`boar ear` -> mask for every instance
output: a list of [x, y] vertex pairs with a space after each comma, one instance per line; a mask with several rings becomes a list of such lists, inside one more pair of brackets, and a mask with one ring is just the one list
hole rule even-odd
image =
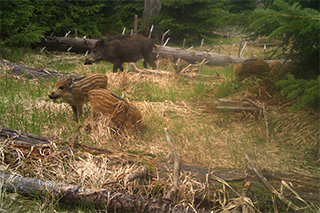
[[73, 79], [72, 78], [68, 78], [67, 81], [67, 82], [70, 87], [73, 83]]

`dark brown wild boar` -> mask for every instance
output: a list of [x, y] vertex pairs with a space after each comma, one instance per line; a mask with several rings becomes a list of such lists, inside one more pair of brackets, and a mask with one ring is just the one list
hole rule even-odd
[[117, 96], [109, 91], [105, 89], [96, 89], [89, 91], [88, 96], [89, 102], [91, 105], [91, 109], [92, 117], [94, 118], [101, 114], [106, 114], [111, 116], [111, 121], [118, 127], [134, 128], [138, 128], [139, 130], [143, 130], [146, 126], [145, 122], [143, 121], [141, 113], [136, 107], [129, 103], [125, 100]]
[[123, 35], [107, 39], [101, 39], [97, 41], [94, 47], [91, 52], [86, 59], [84, 63], [85, 65], [90, 64], [102, 60], [108, 61], [114, 64], [113, 73], [119, 69], [123, 72], [123, 68], [122, 64], [125, 62], [135, 62], [143, 57], [144, 59], [143, 65], [146, 69], [148, 64], [155, 68], [155, 64], [153, 60], [153, 56], [152, 51], [155, 46], [153, 42], [149, 39], [143, 36], [139, 35], [133, 36]]
[[94, 73], [84, 77], [74, 79], [70, 78], [66, 79], [61, 79], [56, 83], [54, 88], [49, 97], [51, 99], [56, 99], [60, 98], [70, 104], [73, 110], [75, 118], [78, 123], [78, 117], [82, 117], [82, 111], [84, 103], [88, 101], [87, 100], [88, 92], [93, 89], [102, 88], [107, 88], [108, 79], [105, 74], [98, 73]]

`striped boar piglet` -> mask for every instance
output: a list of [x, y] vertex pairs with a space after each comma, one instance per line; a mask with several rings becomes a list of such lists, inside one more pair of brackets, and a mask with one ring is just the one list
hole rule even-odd
[[74, 113], [75, 119], [78, 123], [78, 118], [82, 116], [83, 111], [82, 111], [84, 103], [86, 103], [88, 99], [87, 97], [90, 90], [100, 88], [107, 88], [108, 79], [106, 75], [101, 73], [94, 73], [87, 76], [73, 79], [71, 78], [64, 79], [60, 79], [55, 85], [53, 91], [49, 95], [49, 99], [57, 99], [61, 98], [64, 101], [70, 104], [72, 108]]
[[92, 117], [94, 118], [101, 114], [106, 114], [111, 116], [111, 120], [118, 128], [125, 127], [130, 129], [132, 128], [136, 128], [142, 131], [146, 126], [141, 113], [137, 108], [130, 103], [105, 89], [96, 89], [89, 91], [88, 96], [89, 102], [91, 105], [91, 109]]
[[259, 59], [248, 59], [243, 62], [235, 65], [234, 68], [234, 74], [236, 78], [236, 80], [241, 81], [250, 76], [254, 76], [261, 77], [266, 76], [266, 75], [269, 71], [270, 68], [268, 64], [265, 62]]

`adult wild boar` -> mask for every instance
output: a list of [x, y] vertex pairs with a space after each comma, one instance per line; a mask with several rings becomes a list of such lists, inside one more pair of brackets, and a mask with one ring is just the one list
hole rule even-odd
[[149, 39], [145, 37], [140, 35], [131, 36], [125, 35], [121, 35], [123, 36], [119, 36], [107, 39], [101, 39], [97, 41], [94, 47], [91, 52], [86, 59], [84, 64], [87, 65], [102, 60], [108, 61], [114, 64], [113, 71], [114, 73], [119, 69], [123, 72], [123, 65], [122, 67], [123, 62], [135, 62], [143, 57], [144, 59], [143, 65], [146, 68], [148, 64], [155, 68], [155, 64], [153, 60], [153, 56], [152, 51], [155, 46], [153, 42]]

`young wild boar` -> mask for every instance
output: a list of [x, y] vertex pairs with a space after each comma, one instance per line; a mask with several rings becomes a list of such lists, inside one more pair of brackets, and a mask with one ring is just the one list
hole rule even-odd
[[125, 62], [135, 62], [143, 57], [144, 59], [143, 65], [147, 69], [147, 63], [155, 69], [155, 64], [153, 60], [153, 55], [152, 51], [155, 46], [153, 42], [149, 39], [143, 36], [139, 35], [133, 36], [124, 35], [106, 39], [101, 39], [97, 41], [94, 47], [91, 52], [86, 59], [84, 64], [87, 65], [102, 60], [108, 61], [114, 64], [113, 71], [114, 73], [119, 69], [123, 72], [123, 68], [122, 64]]
[[120, 128], [124, 126], [124, 127], [129, 128], [137, 128], [142, 131], [146, 126], [146, 125], [142, 118], [141, 112], [134, 106], [123, 99], [117, 96], [109, 91], [105, 89], [95, 89], [88, 92], [88, 98], [91, 105], [91, 109], [92, 117], [97, 117], [97, 115], [101, 113], [103, 114], [107, 114], [111, 116], [111, 120], [116, 126]]
[[264, 76], [267, 72], [269, 72], [270, 67], [269, 66], [266, 62], [264, 62], [259, 59], [248, 59], [241, 63], [234, 66], [234, 74], [236, 78], [236, 80], [241, 81], [246, 78], [253, 75], [260, 77]]
[[74, 79], [70, 78], [66, 79], [61, 79], [56, 83], [54, 88], [49, 97], [51, 99], [56, 99], [60, 98], [70, 104], [73, 110], [75, 117], [75, 119], [78, 123], [78, 117], [82, 117], [82, 111], [84, 103], [88, 101], [87, 100], [88, 92], [93, 89], [102, 88], [107, 88], [108, 79], [105, 74], [98, 73], [94, 73], [84, 77]]

